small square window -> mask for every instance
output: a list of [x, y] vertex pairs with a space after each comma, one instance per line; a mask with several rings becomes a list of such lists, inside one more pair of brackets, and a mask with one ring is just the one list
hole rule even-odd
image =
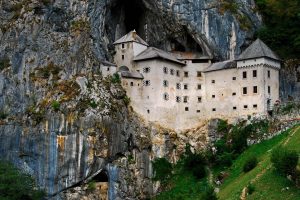
[[188, 96], [184, 96], [183, 101], [185, 103], [189, 102], [188, 101]]
[[188, 72], [186, 70], [184, 73], [184, 77], [188, 77]]
[[185, 111], [189, 111], [189, 107], [185, 107]]
[[212, 111], [215, 112], [216, 110], [216, 108], [213, 108]]
[[202, 97], [198, 97], [198, 103], [201, 103], [202, 101]]
[[244, 109], [247, 109], [248, 107], [248, 105], [244, 105]]
[[247, 87], [243, 87], [243, 94], [246, 95], [247, 93]]
[[202, 73], [199, 71], [197, 71], [197, 77], [202, 77]]
[[237, 108], [238, 107], [233, 107], [233, 110], [236, 110]]
[[246, 79], [247, 77], [247, 72], [245, 70], [243, 73], [243, 79]]
[[198, 90], [201, 90], [201, 84], [198, 84], [197, 87]]
[[232, 80], [236, 80], [236, 77], [232, 77]]
[[212, 95], [212, 98], [215, 98], [215, 95]]
[[236, 96], [236, 95], [235, 91], [233, 94], [232, 92], [232, 96]]
[[215, 83], [215, 80], [210, 81], [213, 83]]
[[181, 89], [181, 84], [179, 83], [177, 83], [176, 86], [177, 89]]
[[129, 85], [134, 86], [134, 83], [132, 82], [129, 83], [131, 84]]
[[200, 110], [195, 111], [198, 113], [200, 113]]
[[168, 81], [166, 80], [163, 81], [163, 86], [166, 87], [170, 86], [169, 85]]
[[122, 60], [124, 60], [125, 56], [123, 54], [122, 56]]
[[257, 104], [254, 104], [253, 107], [254, 108], [256, 109], [258, 107]]
[[187, 90], [188, 88], [188, 84], [184, 84], [184, 89]]
[[180, 96], [176, 96], [176, 102], [179, 103], [181, 102], [181, 97]]

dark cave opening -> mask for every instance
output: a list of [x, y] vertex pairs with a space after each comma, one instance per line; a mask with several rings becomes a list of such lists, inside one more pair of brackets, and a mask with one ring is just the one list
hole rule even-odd
[[102, 170], [101, 172], [94, 177], [93, 178], [92, 180], [96, 182], [108, 182], [108, 176], [106, 171]]

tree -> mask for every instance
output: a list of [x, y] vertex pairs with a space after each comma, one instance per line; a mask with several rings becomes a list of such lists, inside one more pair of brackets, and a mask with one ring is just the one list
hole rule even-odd
[[30, 175], [23, 173], [11, 164], [7, 162], [0, 161], [0, 199], [3, 200], [39, 200], [41, 199], [45, 196], [45, 192], [41, 190], [38, 190], [34, 180]]

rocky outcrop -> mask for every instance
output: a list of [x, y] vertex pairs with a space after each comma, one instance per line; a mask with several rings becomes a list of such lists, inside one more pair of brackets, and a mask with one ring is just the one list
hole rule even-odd
[[237, 0], [234, 7], [229, 7], [227, 3], [218, 4], [219, 1], [197, 0], [192, 1], [146, 0], [139, 1], [135, 0], [84, 0], [2, 0], [0, 6], [0, 159], [7, 159], [34, 176], [41, 187], [45, 189], [52, 199], [72, 198], [72, 187], [79, 188], [104, 170], [108, 177], [108, 199], [145, 199], [157, 191], [151, 181], [152, 172], [151, 161], [154, 157], [166, 156], [174, 163], [188, 142], [197, 150], [203, 147], [207, 139], [204, 125], [183, 133], [177, 133], [145, 122], [127, 109], [123, 99], [125, 95], [119, 85], [101, 77], [99, 68], [101, 60], [111, 60], [114, 52], [112, 42], [121, 35], [132, 29], [136, 29], [151, 45], [168, 50], [202, 51], [204, 55], [215, 55], [218, 59], [232, 58], [238, 54], [260, 24], [260, 17], [252, 12], [255, 4], [251, 1]]

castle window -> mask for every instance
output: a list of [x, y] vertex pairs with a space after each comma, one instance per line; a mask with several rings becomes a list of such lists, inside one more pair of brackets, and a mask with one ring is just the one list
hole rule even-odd
[[187, 90], [188, 88], [188, 84], [184, 84], [184, 89]]
[[195, 111], [198, 113], [200, 113], [200, 110]]
[[243, 73], [243, 79], [246, 79], [247, 77], [247, 72], [245, 70]]
[[272, 87], [268, 86], [268, 94], [271, 94], [271, 88]]
[[150, 110], [148, 108], [147, 113], [150, 114]]
[[248, 105], [244, 105], [244, 109], [247, 109], [248, 107]]
[[243, 94], [246, 95], [247, 93], [247, 87], [243, 87]]
[[174, 75], [174, 69], [170, 69], [170, 74], [173, 75]]
[[164, 80], [163, 82], [163, 86], [165, 87], [169, 87], [167, 86], [169, 85], [167, 80]]
[[126, 48], [125, 47], [124, 43], [123, 45], [122, 43], [122, 49]]
[[143, 73], [149, 73], [150, 71], [150, 67], [147, 67], [143, 68]]
[[197, 71], [197, 77], [202, 77], [202, 73], [199, 71]]
[[233, 110], [236, 110], [237, 108], [238, 107], [233, 107]]
[[215, 82], [215, 80], [210, 81], [214, 84]]
[[201, 90], [201, 84], [198, 84], [197, 87], [198, 90]]
[[163, 99], [167, 101], [169, 100], [169, 96], [168, 93], [164, 93], [163, 95]]
[[213, 108], [212, 111], [215, 112], [216, 110], [216, 108]]
[[212, 98], [215, 98], [215, 95], [212, 95]]
[[179, 83], [177, 83], [176, 86], [177, 89], [181, 89], [181, 84]]
[[189, 108], [187, 107], [185, 107], [185, 111], [189, 111]]
[[236, 95], [235, 91], [233, 94], [232, 92], [232, 96], [236, 96]]
[[188, 72], [186, 70], [184, 73], [184, 77], [188, 77]]
[[134, 83], [132, 82], [129, 83], [131, 84], [129, 85], [134, 86]]
[[253, 107], [255, 109], [257, 109], [258, 106], [256, 105], [258, 104], [254, 104]]
[[178, 70], [177, 69], [176, 74], [179, 78], [180, 74], [180, 71]]
[[257, 70], [253, 70], [253, 77], [256, 78], [257, 76]]
[[236, 77], [232, 77], [232, 80], [236, 80]]
[[253, 88], [253, 93], [256, 94], [258, 93], [258, 88], [259, 87], [255, 86]]
[[184, 96], [183, 98], [183, 102], [186, 103], [188, 102], [188, 96]]
[[122, 55], [122, 59], [123, 61], [125, 57], [123, 56], [125, 55]]
[[143, 82], [143, 86], [150, 86], [150, 80], [144, 80]]
[[107, 71], [110, 71], [110, 69], [111, 68], [107, 67]]
[[181, 101], [181, 97], [180, 96], [176, 96], [176, 102], [180, 103]]
[[270, 70], [267, 71], [268, 78], [270, 78]]
[[168, 69], [169, 68], [165, 67], [164, 66], [163, 71], [165, 74], [168, 74]]
[[198, 97], [198, 103], [201, 103], [202, 101], [202, 97]]

